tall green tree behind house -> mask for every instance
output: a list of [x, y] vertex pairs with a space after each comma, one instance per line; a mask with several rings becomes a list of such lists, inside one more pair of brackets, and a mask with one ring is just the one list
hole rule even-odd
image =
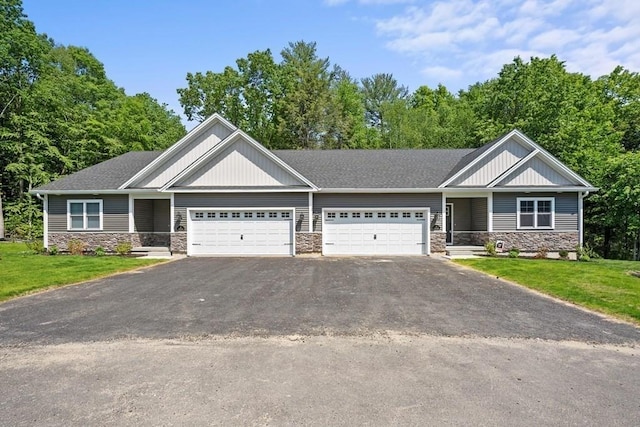
[[328, 58], [319, 58], [317, 54], [316, 43], [308, 43], [303, 41], [292, 43], [280, 53], [283, 59], [280, 68], [282, 95], [276, 102], [276, 116], [280, 142], [283, 147], [308, 148], [322, 148], [324, 142], [330, 127], [328, 122], [331, 98], [330, 88], [334, 75], [329, 69], [330, 63]]
[[27, 192], [34, 187], [133, 149], [163, 149], [186, 133], [179, 117], [149, 96], [144, 94], [129, 97], [107, 77], [102, 63], [85, 48], [57, 45], [49, 38], [36, 32], [35, 27], [24, 14], [20, 0], [0, 0], [0, 193], [3, 199], [6, 229], [12, 236], [33, 236], [41, 232], [41, 208], [39, 202]]

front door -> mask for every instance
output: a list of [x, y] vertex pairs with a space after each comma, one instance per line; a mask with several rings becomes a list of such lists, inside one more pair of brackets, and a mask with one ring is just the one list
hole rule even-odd
[[453, 223], [454, 225], [453, 218], [453, 203], [446, 203], [446, 216], [445, 220], [446, 234], [446, 244], [453, 245]]

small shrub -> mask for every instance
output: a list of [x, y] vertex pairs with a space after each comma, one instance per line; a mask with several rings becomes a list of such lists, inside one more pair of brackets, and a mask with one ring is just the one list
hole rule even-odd
[[104, 256], [106, 253], [105, 249], [101, 246], [99, 246], [94, 249], [94, 254], [99, 257]]
[[85, 243], [80, 240], [76, 239], [72, 239], [74, 240], [70, 240], [67, 244], [67, 247], [70, 254], [75, 255], [82, 255], [84, 251], [85, 247]]
[[568, 259], [569, 255], [569, 252], [566, 250], [560, 250], [558, 253], [560, 258], [565, 260]]
[[132, 244], [128, 242], [121, 242], [116, 245], [115, 250], [118, 255], [123, 256], [130, 254], [130, 253], [132, 249]]
[[[596, 259], [600, 257], [599, 256], [589, 245], [585, 244], [586, 245], [580, 246], [581, 245], [576, 246], [576, 251], [577, 259], [581, 261], [588, 261], [592, 259]], [[586, 258], [587, 259], [583, 259], [581, 258]]]
[[543, 259], [547, 258], [548, 254], [548, 248], [544, 247], [540, 247], [534, 256], [534, 258], [539, 259]]
[[497, 256], [496, 246], [495, 242], [494, 242], [489, 241], [484, 244], [485, 250], [489, 256], [493, 257]]
[[509, 250], [508, 255], [511, 258], [518, 258], [519, 254], [520, 254], [520, 250], [518, 248], [514, 247]]
[[54, 256], [59, 254], [59, 249], [57, 245], [53, 245], [49, 247], [48, 250], [49, 255], [50, 255]]
[[25, 243], [27, 247], [28, 251], [34, 254], [40, 254], [44, 252], [44, 247], [42, 241], [38, 240], [30, 240], [25, 242]]

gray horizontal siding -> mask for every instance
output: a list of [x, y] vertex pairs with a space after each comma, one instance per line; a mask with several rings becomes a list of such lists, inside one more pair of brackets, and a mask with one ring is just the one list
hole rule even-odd
[[91, 195], [49, 196], [49, 219], [48, 224], [49, 228], [49, 232], [67, 232], [67, 200], [90, 200], [99, 199], [103, 200], [103, 232], [128, 232], [129, 228], [128, 211], [128, 195], [124, 194], [122, 195], [99, 195], [95, 196]]
[[[296, 222], [296, 231], [300, 231], [304, 232], [308, 231], [309, 212], [308, 211], [308, 193], [220, 193], [216, 194], [196, 193], [181, 194], [179, 193], [174, 196], [174, 207], [175, 221], [180, 214], [181, 220], [180, 224], [186, 231], [187, 225], [187, 208], [259, 208], [263, 207], [290, 208], [295, 208]], [[304, 218], [301, 222], [299, 218], [302, 213]]]
[[457, 199], [453, 198], [447, 198], [447, 203], [453, 204], [453, 231], [471, 231], [471, 219], [472, 215], [471, 208], [471, 199], [465, 198], [461, 198]]
[[153, 200], [149, 199], [139, 199], [134, 201], [134, 228], [136, 232], [154, 232], [154, 221]]
[[560, 231], [576, 231], [578, 228], [578, 210], [577, 193], [494, 193], [493, 200], [493, 231], [515, 231], [517, 228], [517, 198], [522, 197], [553, 197], [555, 200], [555, 230]]
[[472, 214], [471, 223], [471, 231], [487, 231], [488, 224], [487, 223], [488, 214], [487, 207], [487, 198], [471, 198], [471, 210]]
[[[321, 218], [323, 208], [377, 208], [426, 207], [430, 208], [432, 219], [437, 214], [436, 224], [442, 228], [442, 195], [437, 193], [394, 193], [388, 194], [384, 193], [374, 194], [321, 194], [314, 194], [313, 209], [313, 213]], [[321, 231], [321, 226], [322, 222], [319, 218], [314, 224], [314, 231]]]

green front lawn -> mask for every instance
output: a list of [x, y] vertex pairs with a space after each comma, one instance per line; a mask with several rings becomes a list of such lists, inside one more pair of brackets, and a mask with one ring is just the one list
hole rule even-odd
[[0, 301], [16, 296], [42, 289], [80, 282], [157, 263], [162, 260], [143, 259], [114, 256], [107, 256], [99, 257], [88, 255], [82, 256], [60, 255], [53, 256], [43, 255], [37, 255], [30, 253], [24, 243], [18, 243], [0, 242]]
[[595, 260], [591, 262], [577, 262], [553, 260], [518, 259], [502, 258], [456, 259], [457, 263], [512, 281], [527, 287], [582, 306], [640, 324], [640, 278], [632, 276], [629, 271], [640, 271], [640, 262], [605, 260]]

